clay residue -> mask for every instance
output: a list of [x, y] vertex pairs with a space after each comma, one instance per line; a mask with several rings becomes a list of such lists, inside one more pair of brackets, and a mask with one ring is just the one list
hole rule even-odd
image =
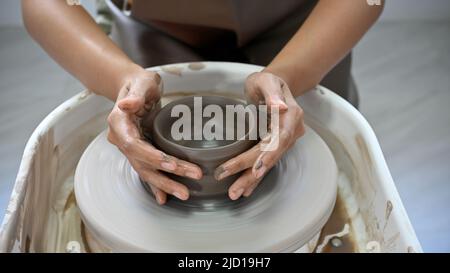
[[180, 66], [172, 65], [169, 65], [165, 66], [161, 66], [161, 70], [166, 73], [178, 76], [182, 76], [182, 69], [184, 69]]
[[341, 238], [350, 234], [350, 227], [348, 223], [347, 224], [346, 223], [341, 231], [334, 234], [330, 234], [325, 236], [324, 239], [321, 244], [317, 246], [316, 252], [318, 253], [322, 253], [324, 248], [325, 247], [330, 244], [334, 248], [338, 248], [342, 247], [343, 244]]
[[83, 91], [83, 92], [79, 94], [78, 99], [79, 100], [83, 100], [89, 95], [90, 95], [91, 92], [88, 90], [87, 90]]
[[64, 213], [68, 211], [70, 207], [73, 207], [71, 206], [76, 205], [76, 200], [75, 195], [73, 190], [69, 195], [66, 201], [63, 211]]
[[[165, 101], [167, 103], [176, 99], [177, 99], [188, 96], [208, 96], [206, 95], [221, 96], [240, 100], [245, 103], [245, 99], [243, 97], [232, 92], [223, 91], [219, 92], [215, 91], [174, 91], [172, 92], [167, 92], [163, 94], [163, 98]], [[165, 103], [163, 103], [164, 107]]]
[[85, 247], [86, 254], [87, 253], [92, 253], [92, 250], [90, 248], [88, 241], [87, 242], [86, 230], [85, 226], [83, 222], [81, 222], [81, 236], [83, 244]]
[[397, 243], [399, 236], [400, 238], [400, 234], [401, 233], [397, 232], [392, 236], [390, 237], [386, 240], [385, 241], [383, 237], [383, 242], [382, 240], [381, 244], [383, 247], [384, 245], [383, 252], [392, 252], [397, 248], [396, 241]]
[[[346, 225], [352, 222], [346, 210], [342, 199], [338, 195], [334, 209], [329, 219], [322, 229], [320, 237], [318, 241], [318, 245], [321, 245], [329, 235], [337, 234], [343, 231]], [[350, 224], [350, 232], [347, 234], [339, 237], [342, 243], [339, 247], [334, 247], [331, 243], [331, 239], [324, 245], [320, 249], [322, 253], [350, 253], [357, 252], [357, 247], [352, 235], [353, 231]], [[313, 252], [317, 252], [317, 247]]]
[[201, 62], [196, 62], [194, 63], [190, 63], [188, 66], [189, 69], [196, 71], [201, 70], [205, 68], [205, 64]]
[[393, 209], [393, 205], [391, 201], [389, 199], [386, 204], [385, 219], [387, 221], [389, 220], [391, 213]]
[[355, 136], [355, 140], [359, 150], [360, 150], [364, 158], [370, 167], [374, 166], [373, 165], [372, 159], [369, 153], [368, 147], [367, 146], [361, 134], [356, 134]]
[[370, 253], [380, 253], [381, 251], [381, 246], [379, 242], [377, 241], [369, 241], [366, 245], [366, 247], [365, 252]]
[[29, 253], [30, 252], [30, 248], [31, 240], [29, 236], [26, 236], [25, 244], [25, 248], [22, 250], [26, 253]]

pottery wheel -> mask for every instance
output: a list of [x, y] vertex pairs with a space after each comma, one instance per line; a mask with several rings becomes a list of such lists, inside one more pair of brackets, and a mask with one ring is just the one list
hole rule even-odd
[[294, 251], [305, 244], [319, 232], [330, 216], [335, 202], [337, 186], [337, 167], [331, 152], [325, 143], [311, 128], [307, 127], [305, 134], [266, 176], [251, 197], [228, 203], [224, 206], [211, 203], [193, 207], [178, 201], [171, 200], [164, 206], [158, 205], [154, 199], [144, 188], [138, 176], [122, 153], [106, 140], [106, 131], [102, 132], [86, 149], [76, 169], [75, 182], [75, 194], [84, 224], [91, 235], [107, 249], [118, 252], [271, 252]]

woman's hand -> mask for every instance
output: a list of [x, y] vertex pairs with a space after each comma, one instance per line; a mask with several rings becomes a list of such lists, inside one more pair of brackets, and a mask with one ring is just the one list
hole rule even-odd
[[[229, 189], [229, 196], [233, 201], [239, 198], [243, 195], [246, 197], [250, 196], [264, 176], [277, 162], [281, 157], [296, 141], [300, 137], [304, 134], [303, 110], [299, 107], [286, 83], [280, 78], [273, 74], [268, 72], [259, 72], [250, 75], [246, 80], [245, 89], [246, 95], [249, 100], [258, 105], [264, 103], [267, 105], [269, 110], [278, 107], [279, 111], [279, 128], [278, 133], [273, 131], [269, 133], [271, 138], [266, 137], [251, 149], [228, 161], [217, 168], [215, 174], [216, 179], [219, 180], [239, 172], [243, 171], [242, 175], [237, 179]], [[278, 145], [272, 151], [262, 151], [261, 145], [268, 141], [274, 141], [278, 141]]]
[[108, 134], [108, 140], [119, 148], [122, 153], [127, 157], [134, 170], [138, 173], [142, 180], [149, 184], [159, 204], [165, 204], [168, 193], [182, 200], [189, 199], [189, 192], [187, 186], [172, 180], [162, 173], [162, 171], [173, 173], [180, 176], [184, 176], [195, 179], [200, 179], [203, 173], [199, 167], [191, 163], [175, 158], [160, 151], [144, 140], [140, 126], [140, 121], [143, 116], [148, 113], [155, 103], [159, 102], [160, 96], [160, 88], [161, 78], [157, 73], [149, 71], [141, 70], [130, 77], [125, 82], [120, 91], [113, 109], [108, 118], [109, 127]]

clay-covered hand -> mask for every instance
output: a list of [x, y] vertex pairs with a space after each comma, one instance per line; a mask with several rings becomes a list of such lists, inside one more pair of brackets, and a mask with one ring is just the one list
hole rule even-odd
[[[217, 168], [215, 174], [216, 179], [219, 180], [242, 171], [242, 175], [230, 186], [228, 194], [231, 199], [235, 200], [241, 197], [242, 195], [246, 197], [250, 196], [264, 176], [277, 162], [282, 156], [304, 133], [303, 111], [295, 100], [288, 86], [282, 79], [271, 73], [265, 71], [251, 74], [246, 80], [245, 91], [248, 100], [256, 104], [267, 104], [269, 111], [273, 108], [278, 108], [279, 118], [279, 129], [277, 134], [275, 129], [269, 132], [270, 137], [265, 137], [256, 145], [249, 150], [226, 162]], [[272, 145], [273, 149], [266, 151], [261, 150], [262, 145]]]
[[161, 171], [172, 173], [180, 176], [184, 176], [195, 179], [200, 179], [203, 173], [199, 167], [191, 163], [178, 159], [158, 150], [144, 139], [140, 125], [140, 121], [160, 99], [160, 88], [161, 78], [157, 73], [143, 70], [128, 78], [120, 91], [113, 109], [108, 118], [109, 127], [108, 134], [108, 139], [112, 144], [116, 145], [127, 158], [134, 169], [139, 175], [143, 181], [149, 184], [159, 204], [165, 204], [168, 193], [182, 200], [189, 199], [189, 192], [186, 186], [171, 179], [164, 175]]

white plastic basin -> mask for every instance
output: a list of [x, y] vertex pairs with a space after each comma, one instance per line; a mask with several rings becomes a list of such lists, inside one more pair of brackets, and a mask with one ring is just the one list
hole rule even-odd
[[[64, 252], [68, 248], [78, 247], [80, 251], [85, 251], [84, 244], [85, 236], [73, 193], [73, 176], [78, 160], [86, 147], [98, 133], [106, 127], [106, 117], [112, 106], [111, 102], [88, 91], [84, 91], [63, 103], [46, 117], [36, 129], [27, 143], [11, 197], [0, 231], [0, 252], [20, 251], [25, 252]], [[298, 99], [305, 112], [306, 123], [320, 135], [331, 149], [339, 167], [339, 184], [338, 195], [348, 216], [345, 220], [346, 226], [342, 226], [343, 232], [335, 236], [351, 236], [356, 252], [421, 252], [422, 250], [401, 201], [390, 174], [375, 134], [366, 120], [355, 108], [337, 95], [323, 87], [319, 86]], [[206, 62], [175, 64], [150, 69], [159, 71], [163, 79], [165, 94], [173, 92], [214, 91], [230, 91], [242, 96], [243, 82], [248, 74], [263, 69], [258, 66], [234, 63]], [[318, 241], [319, 248], [304, 246], [306, 251], [321, 250], [330, 235]]]

